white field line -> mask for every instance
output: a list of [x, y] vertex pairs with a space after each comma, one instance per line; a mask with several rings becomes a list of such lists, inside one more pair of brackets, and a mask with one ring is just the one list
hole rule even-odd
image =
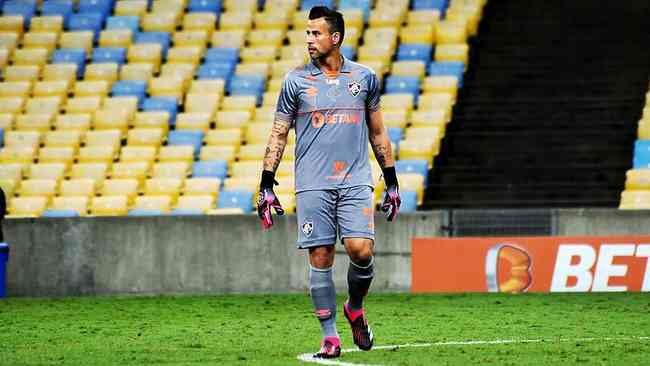
[[[372, 350], [396, 350], [402, 348], [417, 348], [430, 347], [453, 346], [491, 345], [532, 343], [550, 342], [596, 342], [619, 341], [645, 341], [650, 340], [649, 336], [640, 336], [636, 337], [617, 337], [587, 338], [575, 338], [571, 339], [567, 338], [547, 339], [525, 339], [485, 340], [452, 341], [429, 343], [375, 346]], [[351, 366], [380, 366], [382, 365], [363, 364], [339, 361], [338, 360], [314, 358], [312, 353], [306, 353], [297, 356], [297, 359], [303, 362], [314, 363], [324, 365]], [[361, 352], [359, 348], [343, 349], [341, 353]]]

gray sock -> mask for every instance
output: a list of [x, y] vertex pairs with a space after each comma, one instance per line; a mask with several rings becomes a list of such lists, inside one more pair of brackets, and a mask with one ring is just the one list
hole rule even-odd
[[367, 262], [358, 264], [350, 261], [347, 278], [348, 282], [349, 294], [348, 308], [353, 311], [361, 310], [363, 306], [363, 300], [367, 293], [374, 276], [374, 257], [371, 257]]
[[320, 322], [322, 332], [324, 337], [329, 336], [338, 336], [336, 328], [336, 293], [332, 277], [332, 267], [325, 269], [319, 269], [310, 266], [310, 292], [316, 315]]

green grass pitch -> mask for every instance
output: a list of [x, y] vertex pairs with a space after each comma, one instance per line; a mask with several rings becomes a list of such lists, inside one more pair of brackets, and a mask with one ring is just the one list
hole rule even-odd
[[[13, 365], [74, 364], [78, 365], [207, 364], [232, 365], [300, 365], [298, 354], [316, 351], [320, 338], [318, 322], [312, 314], [310, 300], [306, 294], [287, 295], [257, 295], [133, 297], [91, 297], [52, 299], [11, 298], [0, 300], [0, 364]], [[478, 340], [544, 340], [530, 343], [454, 345], [379, 350], [343, 354], [340, 360], [348, 363], [392, 365], [496, 364], [501, 365], [579, 364], [646, 365], [650, 362], [650, 340], [642, 337], [650, 336], [650, 297], [646, 294], [616, 294], [505, 295], [497, 294], [439, 295], [371, 294], [367, 302], [367, 312], [376, 337], [376, 345]], [[351, 335], [340, 310], [344, 298], [340, 296], [338, 325], [345, 348], [352, 348]]]

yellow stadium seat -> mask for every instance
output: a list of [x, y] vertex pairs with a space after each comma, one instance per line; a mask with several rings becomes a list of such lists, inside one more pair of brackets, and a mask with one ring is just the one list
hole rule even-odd
[[248, 63], [242, 63], [237, 65], [235, 71], [235, 75], [262, 75], [268, 77], [270, 73], [270, 62], [274, 60], [268, 60], [268, 62], [256, 61]]
[[258, 178], [262, 170], [263, 163], [260, 159], [259, 161], [240, 161], [232, 163], [231, 175], [234, 177], [245, 177]]
[[211, 117], [209, 113], [191, 112], [186, 112], [177, 114], [176, 125], [176, 130], [201, 130], [207, 132], [210, 128], [211, 121]]
[[103, 80], [109, 83], [109, 87], [115, 81], [117, 80], [119, 67], [117, 63], [92, 63], [86, 65], [84, 76], [84, 80], [89, 81], [98, 81]]
[[447, 44], [441, 44], [436, 46], [434, 60], [438, 62], [453, 61], [457, 61], [464, 62], [466, 65], [468, 62], [469, 46], [465, 43], [451, 43]]
[[214, 120], [215, 115], [219, 107], [219, 95], [209, 94], [188, 93], [186, 97], [185, 106], [185, 111], [191, 113], [204, 113], [210, 115], [210, 121]]
[[117, 47], [126, 48], [132, 43], [133, 33], [130, 29], [110, 29], [108, 30], [104, 30], [100, 32], [99, 41], [99, 47]]
[[405, 128], [409, 121], [409, 112], [405, 109], [393, 109], [391, 110], [382, 111], [383, 122], [386, 127], [392, 127]]
[[0, 30], [0, 48], [7, 50], [7, 58], [15, 50], [19, 43], [21, 35], [16, 32], [13, 32]]
[[91, 202], [90, 211], [91, 215], [96, 216], [125, 216], [128, 212], [128, 200], [126, 196], [103, 196], [99, 197], [93, 197]]
[[129, 63], [149, 63], [153, 64], [155, 74], [159, 71], [162, 58], [162, 46], [158, 43], [141, 43], [139, 44], [133, 44], [128, 48], [127, 53], [127, 59]]
[[151, 8], [150, 13], [154, 15], [161, 14], [165, 14], [169, 13], [174, 14], [176, 21], [176, 26], [179, 26], [182, 19], [183, 13], [188, 1], [166, 0], [159, 0], [151, 3]]
[[62, 98], [55, 96], [49, 96], [47, 97], [34, 97], [27, 100], [25, 104], [25, 113], [44, 114], [50, 114], [57, 115], [61, 109], [62, 105]]
[[636, 190], [650, 190], [650, 169], [631, 169], [626, 172], [625, 189], [629, 191]]
[[45, 179], [57, 181], [57, 182], [64, 178], [66, 170], [66, 165], [63, 163], [40, 163], [36, 164], [31, 164], [28, 168], [28, 179]]
[[162, 162], [154, 164], [152, 171], [152, 178], [176, 178], [183, 179], [188, 176], [191, 171], [191, 161], [175, 161], [173, 162]]
[[305, 45], [291, 45], [287, 46], [283, 46], [280, 51], [280, 59], [285, 60], [301, 60], [306, 63], [309, 57], [309, 56]]
[[294, 194], [295, 192], [295, 177], [283, 176], [281, 177], [277, 177], [276, 180], [278, 184], [279, 185], [275, 186], [274, 191], [279, 194]]
[[16, 81], [12, 82], [6, 81], [8, 82], [0, 82], [0, 97], [22, 97], [26, 98], [30, 96], [32, 88], [32, 83], [28, 81]]
[[237, 152], [237, 147], [233, 145], [217, 146], [213, 145], [211, 146], [202, 146], [200, 153], [200, 160], [204, 161], [219, 160], [223, 160], [230, 164], [235, 160]]
[[262, 160], [264, 157], [266, 148], [266, 144], [251, 144], [247, 145], [244, 145], [240, 147], [238, 155], [238, 161], [245, 161], [256, 160], [254, 161]]
[[283, 78], [289, 72], [303, 64], [302, 60], [298, 59], [293, 60], [282, 60], [273, 62], [271, 66], [271, 76], [274, 78]]
[[[304, 47], [306, 44], [306, 34], [304, 29], [306, 29], [304, 27], [300, 28], [301, 27], [297, 28], [294, 25], [294, 30], [291, 30], [287, 32], [286, 37], [288, 40], [290, 45], [295, 46], [303, 45]], [[347, 30], [346, 28], [346, 32], [347, 34]]]
[[422, 89], [424, 93], [437, 93], [441, 92], [446, 93], [450, 93], [455, 96], [457, 92], [458, 86], [458, 79], [453, 76], [427, 76], [422, 84]]
[[5, 66], [3, 74], [4, 81], [28, 81], [33, 82], [37, 80], [40, 76], [41, 72], [41, 67], [34, 65], [13, 65], [9, 66]]
[[121, 136], [125, 135], [129, 125], [130, 119], [129, 111], [125, 110], [117, 110], [105, 108], [95, 111], [93, 118], [93, 126], [96, 131], [109, 130], [120, 130]]
[[133, 96], [119, 96], [117, 97], [112, 97], [104, 99], [102, 104], [103, 109], [112, 110], [117, 110], [124, 111], [128, 116], [129, 120], [133, 119], [138, 109], [138, 101], [137, 97]]
[[120, 0], [116, 1], [114, 11], [116, 16], [140, 16], [144, 15], [147, 11], [147, 0]]
[[183, 47], [186, 46], [197, 46], [203, 49], [206, 45], [208, 40], [208, 30], [185, 30], [183, 31], [177, 32], [172, 36], [174, 45]]
[[230, 10], [236, 12], [240, 12], [251, 13], [257, 9], [258, 5], [257, 0], [225, 0], [224, 5], [225, 9]]
[[[275, 119], [276, 106], [274, 102], [272, 105], [268, 105], [257, 108], [255, 112], [255, 116], [252, 122], [259, 123], [273, 123]], [[276, 92], [266, 92], [275, 94]], [[273, 96], [269, 96], [269, 98], [273, 99]]]
[[12, 61], [14, 65], [33, 65], [41, 67], [47, 63], [49, 51], [45, 48], [24, 48], [22, 49], [16, 49], [13, 54]]
[[646, 120], [641, 120], [638, 125], [637, 131], [637, 135], [638, 139], [643, 139], [641, 140], [650, 139], [650, 123], [646, 122], [643, 122]]
[[[347, 29], [349, 28], [364, 29], [364, 15], [362, 10], [358, 8], [348, 8], [346, 9], [342, 9], [339, 11], [343, 14], [345, 23], [346, 33], [344, 38], [347, 37]], [[304, 19], [307, 19], [306, 15]]]
[[383, 27], [397, 27], [401, 25], [402, 21], [402, 13], [397, 11], [388, 11], [388, 9], [376, 9], [371, 12], [369, 19], [369, 26], [374, 28]]
[[426, 93], [419, 96], [418, 103], [418, 110], [441, 109], [446, 110], [450, 112], [454, 104], [454, 95], [450, 93]]
[[[163, 130], [163, 134], [166, 135], [169, 128], [169, 113], [162, 111], [149, 111], [145, 112], [136, 112], [133, 122], [133, 127], [138, 128], [158, 128]], [[178, 125], [178, 118], [176, 124]]]
[[414, 103], [412, 94], [402, 93], [395, 93], [393, 94], [387, 94], [381, 96], [381, 106], [382, 110], [389, 110], [394, 109], [412, 111]]
[[5, 195], [7, 204], [10, 203], [13, 198], [14, 194], [18, 187], [20, 183], [20, 179], [16, 180], [10, 179], [0, 179], [0, 187], [3, 191]]
[[214, 32], [211, 37], [210, 41], [211, 47], [221, 47], [240, 48], [244, 47], [245, 42], [246, 38], [246, 31], [244, 30], [230, 29], [232, 30], [222, 30]]
[[50, 198], [56, 194], [57, 188], [57, 181], [53, 179], [26, 179], [21, 182], [20, 187], [18, 191], [18, 195], [23, 197], [38, 196], [42, 196]]
[[394, 48], [387, 44], [381, 44], [367, 45], [360, 46], [358, 50], [358, 56], [359, 62], [363, 63], [367, 61], [378, 61], [387, 66], [392, 57], [394, 52]]
[[255, 28], [261, 30], [280, 30], [285, 33], [289, 24], [290, 18], [286, 13], [274, 11], [270, 12], [264, 11], [255, 13], [254, 20]]
[[114, 148], [114, 150], [119, 150], [121, 143], [121, 132], [118, 130], [103, 130], [101, 131], [89, 131], [85, 133], [84, 138], [84, 142], [86, 146], [109, 146]]
[[436, 39], [439, 45], [443, 44], [458, 43], [462, 43], [466, 41], [467, 37], [467, 30], [464, 24], [461, 24], [457, 22], [445, 20], [445, 21], [438, 22], [435, 26]]
[[57, 116], [54, 123], [55, 129], [60, 130], [77, 130], [83, 132], [90, 130], [91, 118], [93, 117], [89, 114], [80, 113], [78, 114], [61, 114]]
[[180, 78], [182, 81], [184, 90], [187, 90], [190, 86], [193, 80], [194, 74], [197, 66], [189, 63], [167, 63], [162, 65], [161, 70], [160, 77], [169, 77]]
[[256, 96], [236, 95], [238, 96], [229, 96], [224, 98], [221, 107], [222, 110], [227, 111], [232, 111], [236, 110], [249, 111], [252, 113], [254, 113], [256, 106]]
[[42, 81], [34, 83], [33, 92], [33, 96], [56, 96], [60, 97], [62, 101], [66, 101], [70, 87], [67, 80], [55, 80], [53, 81]]
[[16, 116], [16, 120], [15, 124], [16, 130], [21, 131], [38, 131], [43, 133], [49, 131], [51, 128], [54, 115], [50, 113], [30, 113], [28, 114], [21, 114]]
[[227, 178], [224, 182], [223, 190], [227, 191], [232, 190], [242, 190], [251, 192], [256, 193], [259, 189], [259, 179], [255, 177], [233, 177]]
[[423, 159], [429, 161], [429, 165], [431, 166], [434, 156], [438, 154], [439, 150], [439, 141], [433, 140], [416, 139], [412, 140], [405, 139], [400, 142], [399, 157], [401, 159]]
[[[246, 47], [240, 50], [240, 57], [244, 63], [269, 63], [275, 61], [278, 53], [278, 49], [274, 46], [254, 46], [250, 47]], [[267, 69], [267, 76], [268, 74], [268, 66], [262, 68]]]
[[621, 194], [621, 199], [619, 209], [628, 209], [643, 210], [650, 209], [650, 190], [624, 190]]
[[68, 196], [66, 197], [54, 197], [50, 206], [50, 209], [57, 210], [71, 210], [76, 212], [80, 216], [87, 216], [88, 212], [88, 208], [89, 198], [81, 196]]
[[204, 214], [215, 206], [216, 201], [215, 197], [207, 195], [195, 195], [191, 196], [183, 196], [179, 197], [175, 208], [183, 210], [195, 210], [200, 212]]
[[163, 96], [166, 97], [174, 97], [180, 102], [184, 93], [183, 86], [183, 80], [179, 78], [171, 77], [156, 77], [149, 79], [148, 92], [150, 96], [159, 97]]
[[175, 46], [170, 48], [169, 49], [166, 57], [167, 63], [189, 63], [193, 65], [197, 65], [201, 59], [204, 53], [205, 49], [203, 46]]
[[440, 17], [440, 12], [436, 9], [425, 9], [421, 10], [414, 10], [410, 11], [407, 15], [407, 23], [410, 25], [422, 25], [433, 24], [439, 21]]
[[10, 113], [0, 113], [0, 128], [1, 128], [6, 131], [14, 128], [15, 115]]
[[128, 145], [121, 148], [120, 153], [120, 162], [136, 162], [140, 161], [145, 162], [152, 164], [156, 158], [157, 151], [156, 147], [152, 146], [128, 146]]
[[31, 19], [29, 28], [30, 32], [38, 33], [42, 33], [52, 32], [59, 35], [63, 30], [63, 17], [59, 15], [50, 15], [46, 16], [36, 16]]
[[411, 115], [411, 124], [416, 127], [421, 126], [444, 126], [448, 122], [450, 117], [447, 110], [443, 109], [430, 109], [425, 111], [414, 111]]
[[417, 60], [419, 61], [397, 61], [392, 63], [391, 68], [391, 75], [398, 76], [412, 76], [417, 77], [421, 79], [424, 78], [426, 71], [426, 66], [423, 61]]
[[135, 203], [132, 209], [137, 209], [145, 211], [153, 211], [163, 213], [167, 213], [171, 210], [172, 202], [172, 196], [149, 196], [145, 195], [136, 197]]
[[80, 163], [72, 165], [70, 172], [70, 179], [89, 179], [93, 181], [95, 185], [95, 189], [100, 188], [103, 184], [107, 174], [109, 166], [109, 164], [105, 163]]
[[[284, 34], [282, 30], [276, 29], [257, 29], [251, 31], [248, 35], [248, 41], [251, 46], [268, 46], [272, 47], [277, 48], [281, 47], [284, 39]], [[304, 31], [303, 33], [303, 40], [304, 38]]]
[[17, 197], [10, 200], [8, 210], [9, 214], [13, 217], [37, 217], [41, 215], [45, 210], [47, 206], [48, 202], [48, 198], [41, 196], [37, 196], [35, 197]]
[[49, 64], [44, 66], [42, 72], [42, 80], [48, 81], [49, 80], [67, 80], [69, 84], [72, 88], [77, 78], [77, 65], [70, 63], [61, 63], [59, 64]]
[[133, 204], [137, 196], [140, 187], [140, 183], [138, 179], [127, 178], [121, 179], [109, 179], [105, 180], [103, 185], [101, 189], [101, 196], [123, 196], [127, 197], [127, 201], [129, 205]]
[[56, 48], [58, 35], [53, 32], [40, 32], [36, 33], [30, 32], [24, 35], [22, 40], [23, 48], [28, 49], [33, 48], [37, 48], [46, 49], [48, 57], [51, 55], [52, 51]]
[[75, 97], [105, 97], [109, 94], [110, 90], [110, 83], [105, 80], [91, 80], [87, 81], [79, 81], [75, 84], [73, 93]]
[[42, 137], [42, 133], [39, 131], [7, 131], [4, 138], [4, 145], [7, 147], [29, 147], [37, 150], [40, 144]]
[[25, 104], [26, 98], [22, 97], [0, 97], [0, 112], [2, 113], [17, 114], [22, 112]]
[[210, 130], [205, 136], [204, 141], [206, 145], [211, 146], [226, 146], [230, 145], [239, 146], [243, 138], [242, 129], [238, 128], [228, 128], [222, 129]]
[[253, 18], [252, 14], [247, 12], [242, 12], [226, 11], [221, 14], [219, 22], [219, 30], [243, 30], [248, 31], [252, 28]]
[[397, 43], [398, 29], [397, 27], [376, 27], [366, 29], [363, 35], [364, 40], [364, 44], [377, 46], [380, 45], [384, 45], [394, 49]]
[[9, 164], [0, 164], [0, 179], [9, 179], [17, 181], [21, 180], [23, 175], [23, 171], [29, 166], [25, 164], [15, 163]]
[[407, 128], [405, 134], [404, 138], [410, 140], [424, 139], [427, 140], [440, 140], [444, 136], [443, 131], [443, 127], [439, 126], [429, 126], [427, 127], [413, 127]]
[[225, 81], [221, 79], [216, 79], [212, 80], [192, 80], [190, 84], [189, 93], [210, 94], [214, 94], [223, 95], [225, 88]]
[[75, 179], [65, 180], [60, 183], [59, 190], [59, 195], [65, 197], [76, 196], [91, 197], [95, 195], [95, 180], [90, 178], [77, 178]]
[[74, 31], [72, 32], [66, 32], [62, 33], [59, 39], [59, 48], [71, 48], [84, 49], [87, 60], [91, 58], [93, 49], [93, 39], [94, 35], [92, 31]]
[[222, 129], [241, 128], [246, 126], [251, 120], [252, 115], [250, 111], [238, 110], [232, 110], [230, 111], [221, 111], [217, 112], [216, 117], [216, 125], [217, 129]]
[[[192, 163], [194, 159], [194, 147], [187, 145], [178, 145], [174, 146], [167, 146], [161, 147], [158, 157], [159, 162], [163, 163], [172, 162], [180, 162], [188, 164], [188, 171], [185, 172], [188, 173]], [[154, 166], [154, 175], [156, 170]]]
[[153, 78], [155, 66], [153, 63], [142, 62], [144, 63], [139, 63], [127, 64], [123, 65], [120, 70], [119, 75], [120, 80], [142, 80], [147, 81]]
[[166, 32], [173, 33], [176, 28], [178, 19], [177, 14], [169, 12], [163, 13], [150, 13], [144, 14], [141, 18], [141, 27], [143, 31], [150, 32]]
[[401, 28], [399, 33], [400, 41], [403, 43], [432, 45], [435, 41], [435, 28], [434, 24], [419, 24], [417, 25], [410, 25], [406, 27]]
[[[263, 96], [263, 101], [262, 105], [265, 106], [274, 107], [278, 104], [277, 103], [280, 93], [279, 91], [268, 91], [270, 92], [265, 92]], [[256, 111], [256, 117], [258, 113]]]
[[137, 180], [139, 186], [141, 186], [148, 175], [150, 170], [151, 164], [142, 160], [137, 162], [120, 162], [113, 164], [110, 175], [112, 179], [133, 179]]
[[[305, 30], [307, 25], [309, 10], [304, 10], [306, 11], [295, 11], [292, 16], [291, 19], [291, 23], [293, 27], [294, 30], [297, 30], [303, 33], [303, 37], [304, 39]], [[347, 18], [344, 17], [346, 24], [346, 32], [347, 30]]]
[[38, 159], [39, 163], [51, 163], [58, 162], [63, 163], [67, 166], [71, 165], [75, 157], [76, 150], [72, 147], [51, 147], [47, 146], [42, 148], [38, 152]]
[[267, 92], [280, 92], [284, 79], [284, 74], [282, 77], [278, 76], [274, 76], [268, 83]]
[[205, 178], [201, 177], [199, 178], [190, 178], [186, 179], [183, 190], [183, 194], [187, 196], [206, 195], [216, 198], [219, 192], [221, 184], [221, 180], [218, 178]]
[[179, 178], [152, 178], [145, 181], [145, 186], [144, 191], [145, 195], [156, 196], [167, 196], [171, 197], [173, 202], [175, 202], [179, 195], [183, 184], [183, 179]]
[[159, 147], [162, 143], [165, 136], [165, 132], [164, 129], [158, 128], [136, 128], [128, 131], [127, 144], [133, 146], [150, 146]]
[[209, 39], [214, 32], [217, 21], [216, 15], [214, 13], [202, 12], [190, 12], [185, 15], [183, 19], [182, 25], [183, 31], [205, 31]]
[[100, 145], [96, 146], [88, 146], [80, 148], [78, 156], [78, 163], [105, 163], [110, 165], [113, 161], [116, 155], [116, 150], [113, 146], [105, 145]]

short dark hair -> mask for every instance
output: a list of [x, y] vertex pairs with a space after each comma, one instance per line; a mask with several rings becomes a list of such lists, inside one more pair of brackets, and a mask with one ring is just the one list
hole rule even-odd
[[345, 30], [343, 15], [339, 12], [331, 9], [325, 6], [315, 6], [310, 9], [308, 19], [311, 20], [321, 18], [325, 18], [325, 20], [328, 24], [330, 33], [332, 34], [336, 32], [340, 32], [340, 39], [338, 45], [340, 46], [343, 42]]

